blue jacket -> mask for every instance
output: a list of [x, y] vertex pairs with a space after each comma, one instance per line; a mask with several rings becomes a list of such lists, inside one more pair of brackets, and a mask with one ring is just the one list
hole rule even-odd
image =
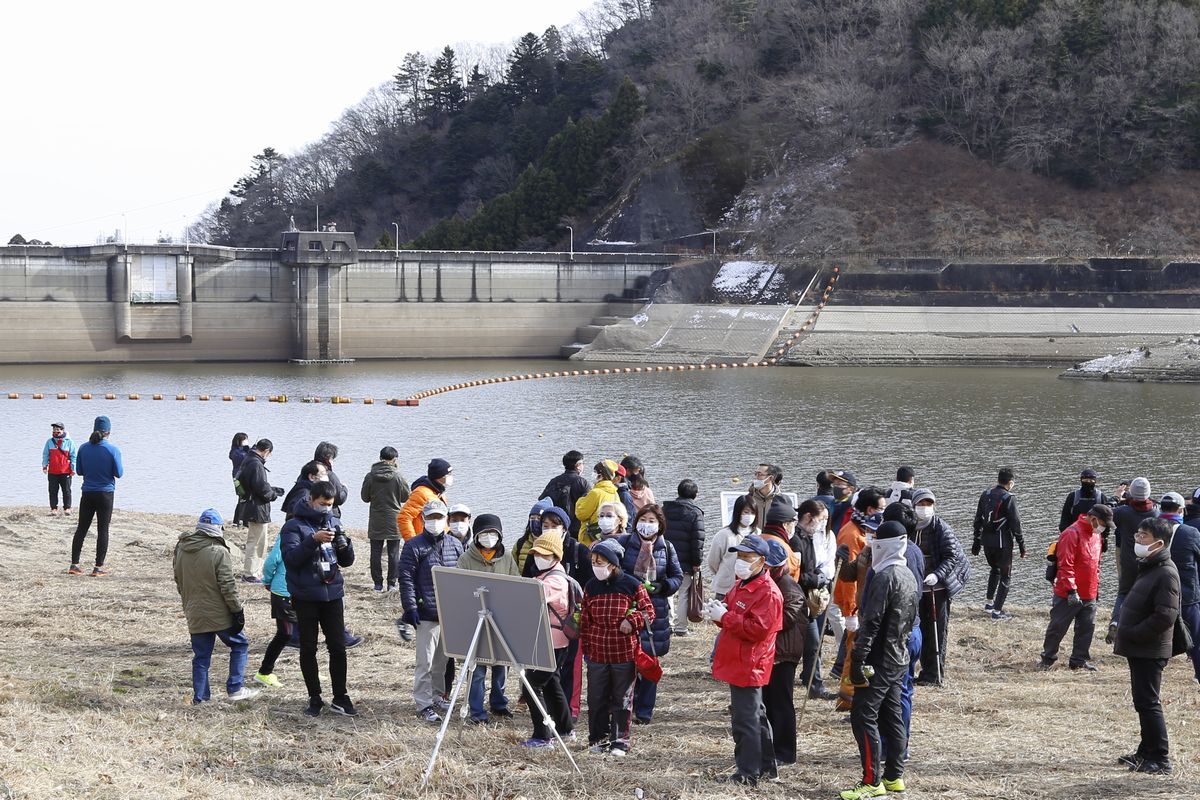
[[1188, 524], [1181, 524], [1175, 529], [1170, 546], [1170, 553], [1179, 573], [1181, 593], [1181, 607], [1200, 603], [1200, 530]]
[[232, 477], [236, 479], [240, 470], [243, 461], [250, 451], [250, 445], [242, 445], [244, 446], [231, 448], [229, 455], [232, 465]]
[[421, 620], [435, 622], [439, 621], [431, 569], [436, 566], [455, 567], [464, 550], [462, 543], [454, 536], [447, 533], [435, 537], [427, 531], [423, 531], [405, 543], [400, 557], [399, 574], [399, 588], [403, 610], [408, 614], [415, 610]]
[[343, 550], [335, 551], [337, 562], [332, 571], [332, 579], [327, 583], [320, 577], [320, 565], [319, 544], [314, 537], [315, 532], [325, 527], [328, 513], [305, 503], [296, 507], [294, 516], [284, 524], [279, 535], [283, 562], [286, 566], [286, 583], [289, 594], [295, 600], [310, 602], [323, 602], [341, 599], [344, 595], [343, 578], [340, 567], [350, 567], [354, 561], [353, 545], [348, 539]]
[[120, 450], [106, 439], [102, 439], [99, 444], [85, 443], [78, 448], [76, 459], [76, 473], [84, 477], [82, 491], [104, 492], [115, 493], [116, 480], [123, 476], [123, 466]]
[[276, 539], [264, 562], [262, 580], [263, 584], [267, 585], [271, 593], [284, 597], [291, 597], [287, 585], [287, 570], [283, 562], [281, 544], [283, 538], [280, 534]]
[[[908, 549], [918, 549], [924, 559], [924, 565], [927, 572], [937, 575], [939, 582], [934, 588], [944, 589], [951, 598], [957, 596], [962, 590], [970, 577], [970, 564], [954, 531], [940, 516], [935, 515], [924, 528], [918, 527], [916, 535], [916, 541], [910, 540]], [[919, 584], [925, 576], [923, 575], [919, 577]]]
[[76, 462], [77, 452], [74, 444], [70, 437], [64, 435], [60, 440], [53, 437], [48, 438], [43, 450], [42, 463], [43, 468], [49, 467], [50, 455], [52, 449], [60, 448], [69, 455], [70, 467], [72, 473], [76, 472]]
[[[656, 578], [652, 589], [647, 589], [655, 610], [655, 618], [649, 629], [641, 631], [640, 638], [644, 652], [662, 657], [669, 651], [671, 640], [671, 629], [668, 613], [669, 597], [675, 594], [682, 584], [683, 572], [673, 545], [660, 533], [655, 541], [653, 550]], [[620, 565], [625, 574], [636, 577], [633, 572], [641, 547], [641, 538], [634, 534], [626, 534], [617, 538], [617, 542], [625, 551]]]

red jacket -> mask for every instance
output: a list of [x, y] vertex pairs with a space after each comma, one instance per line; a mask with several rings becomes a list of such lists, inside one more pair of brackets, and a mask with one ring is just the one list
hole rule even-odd
[[738, 581], [724, 599], [728, 610], [719, 624], [721, 628], [713, 661], [712, 674], [715, 679], [740, 687], [762, 687], [769, 682], [774, 661], [776, 636], [783, 626], [783, 600], [779, 589], [766, 569], [746, 582]]
[[1077, 591], [1080, 598], [1085, 601], [1095, 600], [1098, 596], [1101, 549], [1101, 538], [1087, 521], [1087, 514], [1081, 514], [1075, 523], [1061, 532], [1055, 552], [1057, 563], [1057, 575], [1054, 588], [1055, 595], [1064, 598], [1073, 590]]

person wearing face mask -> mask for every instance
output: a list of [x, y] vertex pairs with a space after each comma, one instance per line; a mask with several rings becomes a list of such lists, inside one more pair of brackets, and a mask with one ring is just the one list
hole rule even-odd
[[334, 462], [338, 456], [338, 447], [330, 442], [322, 441], [315, 448], [313, 460], [322, 464], [325, 468], [326, 475], [325, 479], [335, 487], [335, 501], [332, 512], [335, 517], [341, 518], [341, 508], [349, 498], [348, 490], [335, 473], [333, 467]]
[[834, 502], [830, 519], [831, 530], [838, 534], [850, 519], [854, 510], [854, 496], [858, 489], [858, 480], [855, 474], [848, 470], [827, 471], [834, 498]]
[[1183, 521], [1184, 507], [1183, 497], [1175, 492], [1169, 492], [1160, 499], [1160, 519], [1166, 520], [1171, 527], [1170, 547], [1171, 557], [1179, 573], [1181, 585], [1181, 616], [1192, 637], [1193, 647], [1189, 652], [1196, 683], [1200, 685], [1200, 529]]
[[[642, 581], [653, 603], [655, 618], [651, 626], [641, 634], [641, 646], [646, 653], [662, 658], [670, 650], [671, 638], [668, 605], [682, 583], [683, 573], [676, 551], [664, 535], [666, 524], [661, 508], [656, 505], [647, 505], [634, 518], [634, 533], [624, 535], [615, 539], [623, 549], [621, 565], [623, 571]], [[648, 724], [652, 720], [658, 685], [639, 676], [635, 684], [634, 711], [636, 724]]]
[[426, 474], [418, 478], [412, 483], [409, 497], [397, 515], [397, 524], [402, 538], [407, 542], [421, 532], [418, 527], [424, 507], [432, 501], [436, 500], [446, 505], [446, 493], [453, 483], [452, 467], [445, 459], [435, 458], [428, 463]]
[[590, 491], [576, 502], [574, 511], [581, 527], [580, 542], [588, 546], [601, 538], [597, 515], [601, 505], [611, 502], [620, 502], [620, 498], [614, 482], [618, 471], [618, 464], [611, 460], [606, 459], [594, 465], [595, 481]]
[[[906, 526], [896, 521], [889, 521], [880, 525], [870, 543], [872, 571], [859, 613], [860, 622], [849, 664], [850, 677], [855, 687], [850, 723], [860, 754], [864, 775], [856, 786], [840, 793], [843, 800], [858, 800], [905, 791], [903, 776], [908, 740], [901, 699], [910, 661], [909, 640], [917, 615], [918, 583], [905, 557], [908, 541]], [[887, 759], [883, 764], [881, 735], [887, 739]]]
[[[52, 424], [51, 436], [44, 445], [42, 459], [42, 472], [48, 476], [50, 512], [52, 516], [58, 515], [59, 494], [61, 489], [64, 516], [70, 516], [72, 508], [71, 477], [75, 474], [76, 462], [76, 449], [74, 443], [67, 434], [64, 423], [57, 422]], [[236, 477], [237, 465], [235, 464], [234, 477]]]
[[380, 450], [379, 459], [364, 478], [360, 492], [361, 501], [369, 504], [368, 537], [371, 546], [370, 567], [375, 592], [380, 593], [384, 591], [384, 575], [382, 561], [385, 550], [387, 554], [387, 591], [396, 591], [398, 587], [397, 571], [402, 541], [397, 523], [397, 516], [410, 494], [410, 487], [397, 467], [398, 453], [394, 447], [386, 446]]
[[713, 600], [706, 608], [706, 616], [720, 627], [712, 668], [712, 678], [729, 684], [731, 696], [730, 708], [736, 770], [727, 780], [732, 783], [754, 786], [761, 779], [774, 779], [777, 775], [773, 737], [763, 698], [763, 689], [770, 681], [775, 659], [777, 634], [783, 627], [783, 598], [765, 565], [770, 553], [768, 542], [756, 535], [749, 535], [732, 549], [736, 555], [735, 584], [723, 601]]
[[[831, 590], [836, 546], [836, 539], [827, 529], [828, 509], [820, 499], [812, 498], [802, 502], [797, 509], [798, 519], [795, 535], [803, 551], [811, 547], [812, 554], [811, 569], [817, 571], [817, 586], [827, 591]], [[812, 618], [806, 616], [801, 684], [808, 688], [810, 698], [828, 700], [837, 698], [837, 692], [826, 688], [821, 673], [821, 665], [818, 656], [819, 647], [827, 624], [835, 631], [835, 645], [844, 630], [840, 614], [831, 602], [819, 616]], [[805, 564], [802, 557], [802, 570]]]
[[449, 507], [448, 522], [448, 532], [460, 540], [466, 548], [471, 535], [472, 513], [470, 507], [463, 503], [458, 503]]
[[711, 591], [715, 600], [722, 600], [733, 586], [735, 581], [734, 569], [737, 558], [731, 549], [740, 543], [745, 536], [758, 533], [759, 525], [756, 508], [750, 501], [747, 494], [736, 497], [732, 512], [732, 519], [729, 525], [723, 528], [713, 537], [707, 557], [707, 564], [712, 575]]
[[774, 661], [769, 682], [763, 689], [763, 702], [771, 728], [775, 762], [781, 764], [796, 764], [796, 714], [794, 701], [796, 669], [805, 652], [808, 621], [804, 591], [788, 573], [789, 551], [775, 539], [768, 539], [769, 554], [766, 560], [770, 575], [780, 592], [783, 604], [782, 628], [776, 635]]
[[[1080, 516], [1088, 514], [1095, 504], [1113, 505], [1114, 499], [1106, 496], [1097, 486], [1097, 472], [1091, 468], [1086, 468], [1079, 473], [1080, 487], [1067, 494], [1060, 516], [1059, 527], [1060, 532], [1064, 531], [1078, 520]], [[1107, 550], [1107, 536], [1102, 543]]]
[[982, 493], [979, 499], [973, 525], [972, 554], [977, 556], [982, 549], [990, 570], [984, 611], [990, 611], [993, 621], [1008, 621], [1012, 616], [1003, 610], [1009, 591], [1014, 549], [1018, 549], [1021, 559], [1026, 558], [1026, 549], [1015, 497], [1012, 492], [1016, 479], [1011, 468], [1006, 467], [999, 469], [996, 486]]
[[1131, 481], [1123, 503], [1114, 509], [1113, 525], [1116, 550], [1118, 587], [1114, 601], [1110, 624], [1105, 639], [1106, 643], [1113, 644], [1123, 602], [1138, 575], [1138, 561], [1134, 551], [1134, 536], [1142, 521], [1158, 517], [1158, 509], [1152, 497], [1151, 483], [1144, 477], [1136, 477]]
[[1074, 642], [1069, 664], [1071, 670], [1097, 670], [1090, 660], [1090, 645], [1094, 634], [1096, 603], [1099, 585], [1102, 533], [1112, 524], [1112, 511], [1107, 505], [1097, 504], [1059, 535], [1055, 551], [1057, 566], [1049, 624], [1047, 628], [1039, 667], [1049, 669], [1056, 661], [1060, 642], [1070, 626], [1074, 622]]
[[[834, 591], [832, 601], [839, 609], [845, 621], [846, 635], [838, 652], [831, 674], [841, 681], [842, 698], [838, 699], [843, 711], [847, 708], [853, 691], [844, 668], [845, 655], [853, 645], [852, 638], [858, 627], [857, 610], [858, 605], [859, 577], [856, 561], [867, 542], [867, 525], [878, 527], [880, 516], [885, 506], [885, 497], [878, 488], [871, 486], [860, 491], [850, 518], [838, 532], [835, 559], [841, 565], [838, 583]], [[838, 480], [846, 481], [854, 478], [840, 472]], [[838, 483], [835, 479], [835, 489]]]
[[920, 608], [920, 626], [924, 637], [920, 653], [921, 674], [914, 682], [918, 685], [940, 686], [945, 676], [945, 665], [947, 634], [952, 599], [961, 592], [970, 576], [969, 562], [958, 538], [949, 524], [937, 514], [935, 495], [929, 488], [921, 488], [914, 491], [911, 498], [916, 519], [916, 529], [913, 538], [924, 558], [924, 570]]
[[578, 500], [585, 496], [591, 489], [591, 484], [582, 474], [584, 465], [583, 454], [576, 450], [571, 450], [564, 455], [562, 461], [564, 472], [551, 479], [540, 494], [539, 499], [550, 501], [550, 504], [568, 511], [571, 516], [570, 534], [578, 540], [580, 533], [580, 521], [573, 515]]
[[447, 534], [447, 507], [439, 500], [434, 499], [427, 502], [422, 511], [424, 531], [406, 542], [401, 554], [399, 587], [403, 613], [403, 622], [416, 628], [416, 661], [413, 695], [419, 719], [432, 724], [441, 723], [440, 711], [447, 709], [445, 677], [447, 658], [440, 645], [440, 626], [431, 568], [436, 566], [455, 567], [464, 552], [462, 543], [455, 537]]
[[542, 513], [553, 505], [550, 500], [544, 498], [537, 501], [530, 510], [527, 519], [527, 524], [522, 534], [513, 545], [511, 549], [511, 556], [516, 566], [518, 574], [523, 574], [533, 542], [541, 535]]
[[756, 467], [749, 491], [746, 496], [752, 505], [759, 520], [765, 520], [768, 511], [780, 491], [779, 485], [783, 479], [782, 469], [772, 464], [762, 463]]
[[601, 506], [597, 514], [597, 521], [601, 539], [614, 538], [626, 533], [629, 525], [628, 512], [620, 501], [606, 503]]
[[1138, 748], [1132, 753], [1119, 757], [1118, 763], [1129, 766], [1132, 771], [1154, 774], [1172, 773], [1167, 730], [1160, 700], [1160, 692], [1163, 669], [1173, 652], [1173, 634], [1175, 622], [1180, 613], [1181, 590], [1179, 573], [1170, 555], [1169, 541], [1172, 529], [1166, 520], [1154, 518], [1141, 521], [1133, 540], [1133, 549], [1137, 563], [1136, 577], [1124, 600], [1115, 636], [1114, 652], [1128, 660], [1133, 705], [1139, 716], [1141, 736]]
[[526, 673], [528, 684], [523, 690], [533, 723], [533, 732], [531, 738], [521, 743], [521, 746], [534, 749], [552, 749], [554, 745], [552, 732], [537, 708], [534, 698], [529, 696], [530, 689], [546, 711], [560, 736], [571, 737], [574, 724], [566, 694], [561, 684], [560, 673], [566, 664], [569, 640], [558, 621], [564, 620], [570, 612], [571, 583], [561, 565], [563, 558], [563, 535], [566, 531], [565, 520], [561, 531], [543, 529], [543, 533], [532, 546], [530, 560], [535, 570], [535, 579], [542, 583], [551, 623], [551, 635], [557, 669], [544, 671], [533, 670]]
[[[457, 564], [457, 568], [494, 575], [518, 576], [515, 562], [507, 555], [502, 539], [502, 525], [499, 517], [493, 514], [480, 514], [473, 522], [473, 533], [469, 538], [465, 551]], [[492, 717], [510, 719], [514, 716], [508, 708], [508, 701], [505, 695], [506, 679], [506, 667], [477, 665], [472, 674], [468, 697], [469, 718], [472, 724], [487, 724]], [[491, 718], [484, 707], [486, 672], [491, 669], [490, 692], [488, 696]]]
[[588, 672], [589, 747], [591, 752], [623, 757], [629, 752], [636, 651], [639, 646], [639, 634], [655, 620], [654, 606], [642, 582], [624, 572], [621, 566], [624, 550], [613, 538], [595, 543], [589, 552], [593, 577], [585, 584], [580, 616], [580, 640]]

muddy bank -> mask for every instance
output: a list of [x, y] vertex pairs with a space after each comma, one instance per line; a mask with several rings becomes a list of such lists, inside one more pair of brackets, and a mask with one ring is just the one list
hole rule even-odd
[[[289, 800], [296, 797], [414, 798], [436, 731], [415, 721], [411, 699], [413, 649], [395, 634], [396, 596], [371, 593], [363, 545], [359, 563], [347, 571], [346, 619], [367, 641], [350, 652], [349, 688], [363, 715], [356, 719], [301, 716], [306, 699], [294, 651], [287, 651], [276, 672], [286, 686], [247, 703], [189, 707], [190, 648], [171, 573], [171, 553], [177, 533], [192, 526], [190, 516], [116, 512], [108, 579], [65, 576], [72, 523], [31, 507], [0, 509], [0, 537], [13, 590], [7, 593], [0, 653], [0, 795], [31, 799], [72, 797]], [[1200, 753], [1193, 733], [1200, 701], [1188, 664], [1177, 658], [1167, 668], [1163, 696], [1177, 773], [1168, 780], [1132, 775], [1112, 762], [1135, 742], [1137, 722], [1129, 700], [1126, 665], [1098, 640], [1091, 651], [1101, 670], [1094, 674], [1035, 669], [1046, 618], [1046, 596], [1020, 598], [1039, 607], [1016, 608], [1013, 622], [997, 625], [964, 603], [956, 606], [950, 636], [948, 686], [917, 690], [908, 780], [910, 798], [1026, 798], [1166, 797], [1189, 791]], [[706, 677], [712, 627], [673, 640], [653, 724], [636, 727], [632, 755], [619, 765], [576, 748], [582, 775], [573, 776], [561, 755], [529, 753], [515, 745], [529, 736], [530, 718], [521, 710], [513, 722], [483, 729], [451, 726], [433, 791], [434, 798], [631, 798], [639, 787], [649, 799], [745, 797], [713, 781], [732, 767], [727, 688]], [[799, 730], [801, 761], [753, 795], [770, 798], [831, 798], [858, 779], [858, 763], [849, 728], [828, 703], [813, 701]], [[264, 589], [244, 587], [253, 671], [273, 628]], [[218, 646], [212, 674], [217, 695], [226, 669]], [[1104, 631], [1108, 603], [1096, 623]]]
[[1063, 373], [1061, 377], [1088, 380], [1185, 383], [1200, 383], [1200, 338], [1189, 337], [1140, 345], [1077, 364]]

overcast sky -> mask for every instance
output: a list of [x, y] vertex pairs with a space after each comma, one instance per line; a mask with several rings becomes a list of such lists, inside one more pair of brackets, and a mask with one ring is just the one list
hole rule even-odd
[[176, 234], [210, 202], [218, 198], [251, 168], [251, 157], [269, 145], [287, 154], [320, 137], [347, 106], [393, 75], [406, 51], [432, 52], [455, 42], [508, 43], [525, 33], [572, 22], [591, 0], [468, 0], [316, 3], [309, 0], [211, 0], [201, 3], [68, 1], [49, 4], [27, 2], [6, 4], [0, 64], [0, 246], [16, 233], [61, 244], [88, 244], [127, 225], [131, 242], [152, 241], [159, 231]]

